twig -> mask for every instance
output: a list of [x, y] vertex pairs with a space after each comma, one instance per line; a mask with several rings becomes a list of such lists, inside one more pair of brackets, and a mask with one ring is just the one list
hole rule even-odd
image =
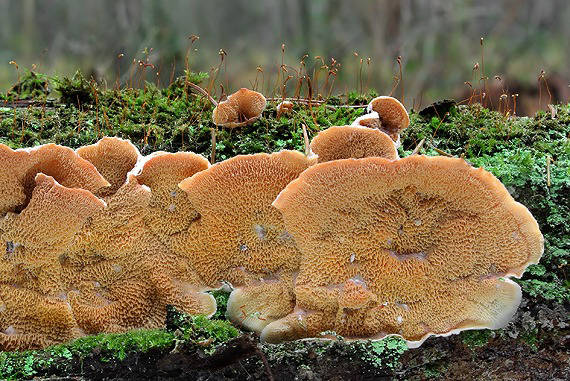
[[195, 84], [190, 82], [188, 82], [188, 85], [195, 90], [199, 92], [203, 95], [208, 98], [208, 99], [214, 106], [215, 108], [218, 104], [218, 103], [206, 90]]
[[[326, 103], [326, 100], [312, 100], [301, 98], [286, 98], [279, 97], [275, 98], [265, 98], [269, 102], [276, 102], [289, 101], [293, 103], [300, 103], [309, 105], [310, 104], [316, 104], [321, 105]], [[332, 105], [326, 104], [326, 107], [331, 109], [342, 108], [365, 108], [369, 105]]]
[[425, 142], [425, 138], [423, 138], [418, 144], [413, 151], [410, 156], [417, 155], [423, 146]]
[[547, 155], [546, 160], [546, 169], [547, 183], [547, 187], [550, 187], [551, 185], [551, 172], [550, 168], [551, 164], [551, 160], [552, 160], [550, 155]]
[[304, 139], [305, 151], [305, 155], [308, 156], [310, 152], [309, 144], [309, 140], [307, 132], [307, 127], [303, 122], [302, 126]]
[[431, 147], [439, 154], [447, 157], [454, 157], [454, 156], [450, 154], [435, 147]]
[[211, 128], [211, 141], [212, 145], [211, 152], [211, 156], [210, 160], [211, 164], [214, 164], [215, 163], [216, 145], [216, 140], [217, 128]]

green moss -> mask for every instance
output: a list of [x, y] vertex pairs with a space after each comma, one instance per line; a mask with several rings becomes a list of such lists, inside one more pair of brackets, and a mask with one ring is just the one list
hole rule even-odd
[[208, 292], [215, 298], [217, 307], [215, 314], [211, 317], [214, 319], [225, 319], [225, 316], [230, 293], [222, 289], [218, 289], [220, 290], [215, 290]]
[[123, 360], [129, 352], [145, 352], [153, 348], [162, 348], [172, 346], [174, 335], [163, 330], [136, 330], [121, 334], [102, 334], [80, 338], [69, 343], [49, 347], [44, 350], [17, 352], [0, 352], [0, 379], [14, 379], [29, 378], [35, 375], [40, 371], [55, 365], [62, 366], [61, 360], [70, 360], [75, 357], [82, 358], [96, 351], [100, 351], [101, 361]]
[[397, 368], [399, 364], [399, 360], [401, 356], [408, 348], [406, 342], [402, 338], [393, 336], [380, 340], [363, 342], [362, 346], [365, 351], [366, 355], [361, 357], [362, 360], [369, 362], [376, 367], [389, 369], [393, 370]]
[[167, 306], [166, 331], [177, 333], [178, 337], [185, 343], [202, 343], [206, 353], [212, 353], [218, 345], [238, 336], [240, 331], [227, 321], [223, 320], [210, 319], [202, 315], [195, 316], [187, 314], [178, 310], [172, 306]]
[[176, 322], [177, 326], [169, 330], [162, 329], [148, 330], [135, 330], [119, 334], [102, 334], [80, 338], [68, 343], [52, 346], [42, 350], [15, 352], [0, 352], [0, 379], [21, 379], [30, 378], [38, 374], [45, 374], [46, 369], [53, 367], [64, 371], [71, 361], [78, 361], [95, 353], [102, 362], [116, 361], [121, 362], [131, 353], [144, 353], [154, 350], [171, 350], [175, 345], [189, 347], [198, 345], [207, 355], [213, 353], [218, 346], [239, 335], [239, 331], [227, 321], [211, 320], [203, 316], [191, 316], [180, 312], [180, 317]]
[[528, 330], [523, 332], [521, 335], [521, 340], [525, 343], [534, 351], [538, 351], [538, 347], [540, 343], [539, 333], [539, 329], [531, 329], [533, 330]]
[[33, 99], [38, 100], [46, 100], [46, 99], [50, 92], [49, 85], [49, 79], [46, 75], [32, 71], [26, 70], [21, 77], [19, 82], [12, 86], [5, 95], [0, 93], [0, 100], [8, 101]]
[[56, 85], [55, 89], [60, 93], [60, 102], [61, 102], [67, 105], [73, 105], [79, 107], [87, 105], [91, 105], [100, 94], [100, 92], [95, 83], [91, 84], [82, 74], [80, 71], [77, 71], [72, 78], [65, 77], [61, 78], [56, 77], [52, 78]]
[[494, 337], [494, 332], [485, 328], [484, 330], [470, 330], [461, 332], [460, 337], [463, 343], [468, 347], [473, 350], [473, 349], [487, 345], [490, 339]]

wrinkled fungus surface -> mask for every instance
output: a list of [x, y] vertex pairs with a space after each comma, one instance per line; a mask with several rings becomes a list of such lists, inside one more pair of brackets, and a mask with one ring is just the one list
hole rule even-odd
[[235, 287], [247, 287], [242, 290], [235, 290], [228, 305], [228, 316], [232, 321], [255, 329], [291, 311], [293, 303], [292, 282], [294, 273], [298, 270], [300, 256], [294, 241], [285, 229], [281, 213], [270, 204], [284, 187], [312, 163], [305, 155], [295, 151], [282, 151], [272, 154], [241, 155], [217, 164], [181, 182], [180, 187], [188, 196], [192, 204], [200, 215], [199, 221], [195, 222], [186, 235], [181, 236], [178, 245], [173, 245], [176, 251], [191, 254], [192, 263], [206, 283], [213, 287], [219, 286], [222, 280], [230, 283]]
[[494, 176], [482, 169], [474, 169], [460, 159], [414, 156], [396, 161], [375, 158], [340, 160], [319, 164], [306, 171], [283, 191], [273, 204], [283, 213], [286, 229], [291, 233], [303, 255], [295, 287], [296, 307], [292, 314], [267, 326], [262, 333], [262, 338], [271, 341], [317, 336], [322, 331], [333, 330], [349, 338], [378, 338], [390, 334], [399, 334], [413, 345], [418, 345], [431, 334], [445, 335], [469, 328], [497, 328], [503, 326], [513, 315], [520, 301], [521, 293], [519, 286], [507, 278], [511, 276], [520, 277], [527, 266], [538, 261], [543, 251], [543, 239], [535, 220], [524, 206], [515, 202], [504, 187]]
[[248, 125], [252, 123], [259, 118], [266, 106], [266, 99], [261, 93], [241, 87], [241, 89], [227, 97], [227, 100], [219, 103], [213, 111], [212, 118], [214, 124], [224, 127], [233, 128]]
[[334, 126], [318, 133], [313, 139], [310, 146], [312, 152], [317, 155], [319, 163], [335, 160], [351, 158], [378, 157], [383, 157], [389, 159], [397, 159], [398, 155], [394, 143], [390, 137], [381, 130], [357, 126]]

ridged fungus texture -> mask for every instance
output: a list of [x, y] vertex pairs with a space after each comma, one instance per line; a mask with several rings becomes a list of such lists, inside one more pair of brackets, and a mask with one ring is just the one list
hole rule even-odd
[[4, 218], [0, 219], [0, 241], [9, 243], [10, 247], [0, 264], [1, 283], [6, 283], [28, 288], [49, 295], [56, 295], [62, 291], [60, 276], [61, 276], [59, 258], [71, 245], [75, 235], [85, 225], [89, 223], [90, 218], [100, 212], [106, 205], [87, 190], [67, 188], [58, 184], [53, 178], [39, 173], [35, 178], [36, 185], [29, 203], [20, 214], [8, 212]]
[[115, 137], [104, 137], [95, 144], [87, 146], [81, 147], [76, 151], [79, 156], [93, 164], [101, 175], [112, 185], [108, 188], [104, 189], [99, 192], [96, 196], [107, 196], [116, 192], [126, 181], [128, 172], [134, 168], [140, 156], [138, 150], [130, 141]]
[[178, 189], [178, 184], [183, 180], [209, 167], [209, 163], [203, 156], [188, 152], [170, 153], [161, 152], [153, 154], [144, 164], [142, 171], [137, 177], [138, 182], [149, 187], [151, 191], [149, 210], [145, 217], [145, 223], [165, 244], [169, 244], [171, 236], [187, 230], [192, 222], [199, 218], [199, 214], [191, 204], [186, 193]]
[[[228, 317], [233, 321], [256, 329], [292, 309], [294, 298], [292, 294], [292, 280], [298, 268], [300, 255], [290, 234], [285, 228], [281, 213], [270, 204], [283, 188], [314, 162], [295, 150], [270, 154], [241, 155], [219, 163], [181, 182], [179, 187], [187, 193], [191, 203], [200, 215], [200, 219], [193, 224], [187, 234], [180, 237], [179, 244], [173, 244], [174, 251], [189, 253], [193, 266], [209, 286], [218, 287], [221, 281], [229, 282], [235, 287], [246, 287], [230, 300], [240, 301], [237, 306], [230, 302]], [[277, 294], [284, 297], [273, 299]], [[252, 316], [256, 319], [244, 319]]]
[[21, 350], [39, 348], [73, 339], [83, 334], [77, 326], [69, 304], [64, 300], [46, 297], [34, 291], [3, 284], [0, 284], [0, 350], [5, 351]]
[[52, 144], [48, 144], [34, 148], [13, 150], [0, 143], [0, 215], [9, 212], [19, 212], [26, 206], [29, 201], [35, 186], [35, 175], [41, 173], [52, 177], [61, 185], [70, 188], [81, 188], [94, 193], [110, 185], [99, 173], [93, 165], [76, 154], [72, 149]]
[[319, 163], [335, 160], [352, 158], [381, 157], [392, 160], [397, 159], [398, 155], [394, 143], [390, 137], [380, 130], [356, 126], [334, 126], [318, 133], [311, 142], [310, 147], [311, 151], [318, 156]]
[[241, 87], [241, 89], [227, 97], [227, 100], [219, 103], [213, 111], [212, 117], [214, 124], [224, 127], [231, 128], [239, 127], [251, 124], [260, 117], [266, 106], [266, 99], [261, 93]]
[[502, 327], [513, 315], [520, 302], [521, 294], [519, 286], [510, 280], [510, 276], [520, 277], [527, 266], [538, 261], [543, 251], [543, 239], [536, 221], [524, 206], [514, 201], [503, 185], [489, 172], [471, 167], [460, 158], [414, 156], [394, 161], [378, 158], [350, 159], [327, 162], [311, 167], [286, 187], [272, 205], [282, 212], [287, 231], [293, 236], [302, 256], [300, 271], [295, 283], [296, 305], [293, 313], [266, 326], [261, 335], [265, 341], [276, 342], [303, 337], [317, 337], [321, 331], [333, 330], [348, 338], [379, 338], [393, 334], [402, 336], [412, 346], [417, 346], [430, 335], [447, 335], [465, 329]]
[[70, 302], [78, 324], [86, 333], [117, 332], [135, 328], [158, 328], [163, 323], [167, 304], [172, 304], [190, 313], [212, 315], [216, 310], [215, 300], [209, 295], [200, 293], [196, 286], [199, 282], [177, 259], [174, 253], [147, 227], [145, 219], [150, 210], [151, 191], [138, 183], [134, 175], [130, 174], [126, 183], [114, 194], [107, 198], [107, 207], [92, 218], [91, 224], [75, 236], [75, 245], [68, 251], [65, 264], [74, 275], [74, 283], [70, 285]]
[[[14, 151], [1, 146], [2, 153], [11, 164], [0, 179], [16, 179], [15, 186], [20, 186], [20, 193], [8, 204], [8, 209], [0, 219], [0, 240], [7, 250], [0, 260], [0, 350], [39, 348], [83, 335], [104, 332], [119, 332], [135, 328], [157, 328], [163, 325], [167, 305], [171, 304], [189, 313], [211, 315], [216, 311], [216, 300], [204, 291], [203, 283], [185, 257], [180, 257], [157, 235], [165, 230], [152, 229], [153, 220], [147, 216], [158, 213], [165, 196], [171, 188], [184, 195], [177, 185], [180, 180], [206, 167], [208, 163], [200, 156], [186, 153], [155, 155], [147, 161], [140, 178], [150, 185], [140, 185], [135, 175], [124, 172], [133, 169], [135, 151], [124, 141], [109, 139], [89, 147], [101, 161], [93, 160], [118, 188], [101, 199], [93, 194], [110, 185], [92, 164], [67, 148], [50, 145], [27, 151]], [[118, 150], [129, 156], [128, 165], [114, 159]], [[120, 177], [115, 175], [108, 163], [114, 161]], [[4, 195], [6, 184], [12, 184], [5, 180], [0, 190]], [[195, 214], [194, 209], [187, 207], [189, 216]], [[25, 179], [34, 174], [33, 184]], [[60, 185], [57, 179], [73, 187]], [[101, 150], [107, 143], [109, 150]]]
[[395, 98], [388, 96], [381, 96], [373, 99], [370, 103], [367, 109], [368, 113], [377, 113], [380, 123], [380, 130], [384, 132], [392, 138], [395, 142], [399, 141], [400, 133], [407, 128], [410, 122], [408, 113], [403, 105]]

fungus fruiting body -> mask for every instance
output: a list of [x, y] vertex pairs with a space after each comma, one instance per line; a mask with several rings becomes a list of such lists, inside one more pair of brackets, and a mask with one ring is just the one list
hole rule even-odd
[[[368, 114], [359, 118], [354, 122], [364, 126], [378, 128], [390, 136], [399, 145], [400, 133], [407, 128], [410, 122], [408, 114], [404, 106], [395, 98], [388, 96], [381, 96], [373, 99], [369, 104], [367, 110]], [[376, 117], [379, 121], [379, 127], [376, 127], [377, 124]]]
[[[333, 330], [348, 338], [379, 338], [393, 334], [402, 336], [414, 347], [431, 335], [446, 335], [470, 328], [497, 328], [508, 322], [522, 298], [519, 286], [508, 278], [521, 276], [528, 264], [537, 262], [543, 252], [543, 237], [528, 210], [514, 201], [502, 184], [487, 171], [473, 168], [458, 158], [414, 156], [398, 160], [394, 140], [409, 121], [402, 107], [393, 111], [394, 101], [380, 97], [371, 103], [378, 125], [331, 127], [315, 136], [310, 148], [319, 158], [292, 151], [237, 156], [211, 166], [204, 157], [191, 153], [156, 153], [143, 158], [130, 142], [110, 137], [76, 151], [51, 144], [27, 150], [14, 150], [0, 144], [0, 242], [6, 245], [6, 254], [0, 257], [0, 350], [36, 348], [92, 333], [124, 331], [135, 328], [156, 328], [163, 324], [168, 304], [192, 314], [213, 315], [217, 302], [206, 291], [228, 284], [233, 287], [227, 306], [227, 318], [236, 324], [260, 333], [263, 340], [270, 342], [320, 336], [320, 332]], [[256, 117], [239, 108], [254, 104], [261, 111], [266, 102], [244, 88], [229, 98], [239, 123]]]
[[[217, 287], [223, 279], [236, 287], [247, 287], [230, 299], [229, 316], [232, 321], [240, 323], [252, 314], [256, 314], [256, 321], [266, 324], [280, 314], [291, 309], [293, 304], [292, 287], [293, 274], [299, 267], [299, 253], [289, 233], [285, 230], [281, 214], [271, 204], [280, 191], [312, 163], [305, 155], [295, 151], [282, 151], [272, 154], [241, 155], [217, 164], [181, 182], [179, 186], [188, 196], [191, 203], [200, 215], [200, 220], [193, 223], [187, 234], [180, 236], [179, 245], [173, 244], [175, 252], [187, 252], [193, 266], [209, 286]], [[254, 310], [260, 303], [266, 306], [264, 311]], [[283, 298], [273, 299], [274, 295], [283, 295]]]
[[187, 230], [192, 222], [200, 216], [190, 202], [186, 193], [177, 188], [179, 182], [209, 167], [208, 161], [200, 155], [187, 152], [172, 153], [160, 152], [152, 155], [145, 161], [141, 172], [137, 177], [138, 182], [149, 187], [151, 191], [151, 196], [149, 205], [150, 211], [145, 217], [145, 223], [163, 242], [167, 243], [170, 237], [175, 234]]
[[87, 146], [81, 147], [76, 151], [80, 157], [90, 162], [96, 167], [98, 171], [111, 185], [110, 187], [102, 190], [99, 195], [104, 196], [112, 194], [121, 186], [126, 182], [127, 174], [136, 164], [140, 156], [139, 152], [136, 148], [130, 141], [114, 137], [105, 137], [95, 144]]
[[70, 148], [49, 144], [29, 149], [13, 150], [0, 143], [0, 203], [0, 215], [10, 211], [14, 212], [23, 209], [29, 200], [35, 185], [35, 177], [39, 172], [52, 177], [61, 185], [70, 188], [80, 188], [95, 193], [110, 185], [90, 162], [81, 158]]
[[276, 109], [277, 115], [276, 113], [277, 118], [278, 118], [292, 111], [294, 106], [294, 104], [290, 101], [285, 101], [286, 100], [283, 101], [277, 105]]
[[334, 160], [353, 158], [360, 158], [376, 156], [391, 159], [397, 159], [398, 155], [394, 143], [389, 136], [380, 130], [357, 126], [334, 126], [320, 132], [314, 137], [310, 145], [311, 152], [317, 155], [319, 163]]
[[219, 103], [213, 111], [212, 118], [215, 125], [231, 128], [239, 127], [251, 124], [260, 117], [266, 105], [266, 99], [262, 94], [242, 87], [240, 90], [228, 96], [227, 100]]
[[332, 330], [349, 338], [378, 338], [391, 334], [399, 334], [413, 346], [418, 345], [430, 335], [444, 335], [471, 328], [499, 328], [512, 317], [520, 301], [521, 293], [518, 285], [509, 280], [509, 276], [520, 277], [527, 265], [538, 261], [543, 251], [543, 239], [535, 220], [525, 207], [515, 202], [501, 183], [487, 171], [471, 167], [462, 160], [442, 157], [412, 156], [395, 162], [380, 158], [350, 159], [327, 162], [311, 167], [284, 189], [272, 205], [282, 211], [286, 229], [293, 236], [302, 256], [300, 271], [295, 283], [296, 307], [291, 314], [266, 326], [262, 332], [262, 339], [273, 342], [303, 337], [316, 337], [321, 331]]

